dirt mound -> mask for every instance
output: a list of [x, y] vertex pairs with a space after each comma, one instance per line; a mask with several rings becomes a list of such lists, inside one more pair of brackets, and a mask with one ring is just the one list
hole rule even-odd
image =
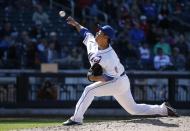
[[166, 117], [146, 118], [133, 118], [125, 120], [112, 120], [110, 121], [108, 120], [100, 122], [89, 122], [82, 124], [84, 125], [76, 126], [54, 126], [50, 127], [40, 128], [27, 129], [26, 131], [50, 131], [54, 130], [59, 131], [151, 131], [149, 130], [156, 131], [190, 131], [190, 116], [184, 116], [176, 118], [170, 117]]

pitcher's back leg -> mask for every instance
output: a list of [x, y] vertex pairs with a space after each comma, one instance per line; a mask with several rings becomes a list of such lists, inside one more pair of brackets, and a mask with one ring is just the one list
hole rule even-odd
[[167, 109], [163, 104], [161, 105], [155, 105], [141, 104], [137, 104], [134, 100], [132, 95], [130, 89], [120, 94], [114, 95], [115, 98], [122, 107], [129, 113], [133, 115], [159, 115], [166, 116], [167, 114]]

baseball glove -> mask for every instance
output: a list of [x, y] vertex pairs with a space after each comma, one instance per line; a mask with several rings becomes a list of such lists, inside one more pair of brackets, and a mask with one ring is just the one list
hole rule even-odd
[[[103, 70], [100, 64], [96, 63], [88, 70], [87, 77], [89, 80], [89, 76], [98, 76], [102, 75], [103, 71]], [[90, 79], [89, 81], [91, 81]]]

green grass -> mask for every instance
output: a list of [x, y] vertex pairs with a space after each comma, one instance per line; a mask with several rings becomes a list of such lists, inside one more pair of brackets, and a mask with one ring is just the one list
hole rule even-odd
[[33, 119], [27, 118], [19, 118], [21, 119], [17, 118], [0, 118], [0, 131], [8, 131], [10, 130], [31, 128], [40, 127], [52, 126], [61, 125], [61, 124], [63, 121], [64, 120], [52, 119], [54, 120], [50, 119], [46, 119], [32, 118]]
[[[59, 118], [61, 117], [56, 118], [52, 117], [42, 118], [0, 118], [0, 131], [5, 131], [14, 130], [23, 129], [39, 127], [44, 127], [60, 125], [63, 124], [61, 123], [70, 117], [64, 117]], [[101, 116], [95, 117], [89, 117], [89, 116], [85, 118], [84, 122], [86, 123], [91, 122], [89, 123], [94, 122], [108, 121], [112, 120], [118, 120], [129, 119], [125, 117], [99, 117]]]

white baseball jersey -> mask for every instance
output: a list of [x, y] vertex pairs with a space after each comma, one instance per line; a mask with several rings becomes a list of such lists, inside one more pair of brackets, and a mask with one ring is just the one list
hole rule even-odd
[[121, 64], [119, 59], [112, 47], [109, 44], [109, 47], [107, 49], [103, 50], [98, 50], [98, 45], [95, 40], [94, 36], [90, 33], [86, 33], [86, 36], [83, 42], [86, 45], [87, 49], [88, 56], [91, 67], [94, 63], [98, 63], [102, 66], [103, 70], [103, 74], [110, 77], [118, 77], [124, 72], [124, 68], [122, 64]]
[[109, 79], [105, 82], [99, 81], [92, 84], [86, 87], [81, 97], [77, 103], [74, 114], [70, 119], [74, 121], [82, 123], [83, 121], [84, 114], [88, 107], [89, 107], [95, 96], [97, 97], [102, 96], [113, 96], [123, 108], [131, 114], [140, 115], [155, 115], [153, 114], [167, 115], [167, 108], [163, 105], [165, 104], [159, 105], [155, 105], [137, 104], [134, 100], [131, 93], [130, 88], [130, 83], [128, 77], [123, 73], [121, 72], [124, 72], [124, 68], [116, 54], [110, 45], [107, 49], [102, 50], [98, 50], [98, 45], [95, 40], [95, 38], [92, 34], [87, 31], [87, 32], [81, 34], [86, 37], [85, 38], [83, 42], [86, 45], [90, 63], [92, 65], [95, 63], [99, 63], [102, 67], [103, 68], [103, 72], [106, 76], [112, 78], [110, 79]]

